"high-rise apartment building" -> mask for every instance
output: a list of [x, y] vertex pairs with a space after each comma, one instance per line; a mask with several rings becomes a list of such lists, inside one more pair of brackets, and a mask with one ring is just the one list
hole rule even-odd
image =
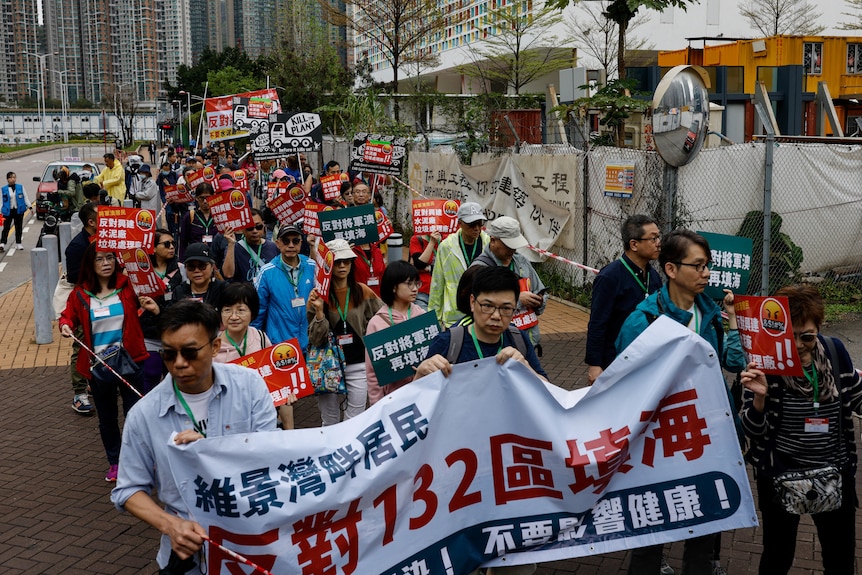
[[2, 27], [0, 34], [0, 46], [4, 55], [0, 60], [0, 97], [6, 104], [29, 98], [35, 100], [38, 96], [40, 87], [46, 80], [39, 76], [40, 62], [37, 56], [40, 52], [37, 17], [38, 13], [37, 0], [0, 0], [0, 20]]

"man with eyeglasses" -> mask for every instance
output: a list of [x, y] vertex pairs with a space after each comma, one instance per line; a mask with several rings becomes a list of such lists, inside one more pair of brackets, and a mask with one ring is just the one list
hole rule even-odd
[[[160, 322], [163, 359], [170, 373], [129, 412], [125, 422], [117, 483], [111, 494], [112, 501], [118, 509], [127, 511], [160, 531], [162, 535], [157, 561], [162, 570], [170, 565], [175, 573], [201, 573], [201, 558], [198, 553], [204, 543], [205, 529], [191, 518], [190, 510], [183, 501], [170, 470], [167, 445], [172, 433], [177, 433], [172, 442], [180, 445], [219, 436], [276, 429], [276, 413], [267, 386], [257, 372], [237, 365], [213, 363], [222, 343], [217, 336], [221, 321], [219, 314], [211, 306], [192, 301], [183, 301], [172, 306], [170, 313], [162, 314]], [[151, 495], [154, 488], [165, 507], [161, 509]]]
[[657, 222], [649, 216], [639, 214], [630, 216], [623, 222], [621, 229], [624, 251], [622, 256], [604, 267], [593, 282], [590, 316], [588, 327], [585, 362], [588, 366], [588, 382], [591, 386], [616, 357], [616, 339], [624, 322], [638, 304], [661, 288], [662, 282], [658, 272], [650, 263], [658, 258], [661, 250], [661, 234]]
[[253, 282], [264, 265], [280, 254], [278, 246], [273, 242], [266, 239], [266, 232], [262, 214], [258, 209], [252, 209], [253, 226], [246, 228], [243, 232], [243, 238], [238, 240], [236, 236], [236, 230], [229, 230], [223, 234], [227, 242], [227, 249], [221, 271], [225, 280], [233, 282]]
[[308, 324], [306, 312], [306, 304], [315, 284], [316, 264], [310, 259], [299, 252], [303, 241], [302, 231], [298, 225], [293, 224], [281, 226], [276, 242], [282, 256], [275, 258], [263, 267], [255, 282], [260, 301], [259, 313], [251, 325], [263, 330], [272, 342], [278, 343], [293, 338], [297, 338], [303, 350], [308, 346]]
[[463, 273], [483, 251], [490, 238], [482, 229], [485, 221], [483, 209], [477, 202], [463, 202], [456, 213], [459, 223], [459, 230], [445, 238], [438, 246], [429, 292], [428, 309], [436, 312], [439, 319], [447, 327], [456, 323], [465, 316], [457, 309], [457, 287]]
[[[547, 380], [547, 375], [543, 369], [528, 338], [510, 323], [516, 310], [520, 291], [519, 278], [506, 267], [494, 266], [481, 269], [474, 276], [470, 305], [474, 322], [469, 326], [456, 326], [436, 336], [430, 345], [426, 358], [417, 368], [415, 380], [436, 371], [443, 371], [446, 376], [450, 375], [452, 364], [462, 363], [494, 356], [501, 365], [510, 359], [521, 362], [543, 379]], [[453, 347], [452, 342], [456, 337], [461, 339], [459, 350], [457, 342]], [[521, 338], [520, 343], [514, 338]]]
[[[694, 331], [711, 344], [718, 354], [721, 366], [737, 374], [745, 369], [746, 364], [737, 327], [733, 293], [727, 289], [723, 302], [728, 318], [729, 332], [725, 335], [719, 306], [703, 293], [709, 281], [711, 260], [711, 252], [707, 239], [691, 230], [676, 230], [662, 238], [659, 263], [667, 278], [667, 285], [640, 302], [623, 324], [616, 342], [618, 355], [641, 334], [660, 315], [665, 315]], [[685, 540], [682, 574], [712, 574], [714, 551], [717, 533]], [[632, 575], [655, 575], [659, 573], [662, 555], [662, 544], [633, 550], [628, 573]]]

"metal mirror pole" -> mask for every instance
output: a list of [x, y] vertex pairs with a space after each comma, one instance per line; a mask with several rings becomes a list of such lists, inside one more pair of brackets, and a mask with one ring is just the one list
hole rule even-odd
[[663, 178], [663, 185], [665, 192], [665, 208], [664, 212], [666, 219], [664, 232], [667, 233], [673, 231], [675, 223], [675, 204], [678, 186], [678, 174], [679, 168], [668, 163], [665, 163]]

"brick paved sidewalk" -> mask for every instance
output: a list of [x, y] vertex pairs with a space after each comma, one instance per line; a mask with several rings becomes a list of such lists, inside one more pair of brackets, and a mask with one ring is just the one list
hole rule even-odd
[[[70, 409], [71, 393], [67, 360], [71, 345], [56, 332], [53, 344], [38, 346], [33, 342], [32, 295], [28, 283], [0, 297], [0, 382], [7, 411], [0, 422], [0, 482], [7, 492], [0, 503], [0, 572], [5, 575], [62, 574], [67, 575], [156, 573], [157, 532], [130, 516], [117, 512], [109, 502], [110, 485], [102, 480], [107, 466], [98, 434], [97, 417], [80, 417]], [[570, 389], [584, 385], [586, 369], [583, 364], [587, 311], [551, 301], [542, 320], [544, 351], [543, 366], [557, 385]], [[746, 529], [722, 534], [722, 560], [731, 575], [756, 573], [760, 550], [758, 529]], [[628, 563], [628, 553], [616, 553], [541, 564], [536, 575], [601, 574], [620, 573]], [[805, 517], [800, 532], [793, 575], [822, 573], [813, 524]], [[301, 400], [295, 409], [297, 427], [319, 426], [319, 414], [313, 397]], [[668, 547], [669, 563], [681, 573], [682, 542]], [[857, 517], [857, 540], [862, 533]], [[857, 557], [862, 547], [857, 544]]]

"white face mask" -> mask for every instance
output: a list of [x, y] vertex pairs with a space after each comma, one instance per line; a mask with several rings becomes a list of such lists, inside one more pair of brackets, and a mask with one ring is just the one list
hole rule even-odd
[[81, 177], [87, 179], [89, 179], [92, 175], [93, 174], [89, 171], [82, 171], [81, 173]]

